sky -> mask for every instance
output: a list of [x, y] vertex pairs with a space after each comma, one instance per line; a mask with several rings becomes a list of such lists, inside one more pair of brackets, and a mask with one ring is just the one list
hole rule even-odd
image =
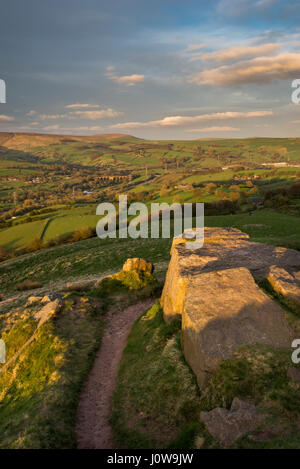
[[300, 0], [80, 0], [1, 0], [0, 53], [0, 79], [6, 83], [6, 103], [0, 103], [0, 131], [29, 132], [83, 135], [107, 133], [123, 133], [150, 139], [175, 139], [267, 137], [299, 136], [300, 106], [291, 102], [292, 81], [300, 78]]

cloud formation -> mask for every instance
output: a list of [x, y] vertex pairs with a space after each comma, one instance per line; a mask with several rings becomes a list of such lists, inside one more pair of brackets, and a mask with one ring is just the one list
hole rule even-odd
[[294, 78], [300, 71], [300, 53], [295, 53], [286, 52], [270, 57], [260, 57], [250, 60], [244, 61], [229, 65], [225, 65], [211, 69], [202, 71], [190, 77], [190, 81], [198, 85], [231, 86], [253, 83], [260, 84], [265, 83], [269, 83], [275, 80]]
[[240, 129], [240, 128], [228, 126], [210, 126], [212, 127], [207, 127], [199, 129], [191, 129], [187, 131], [190, 132], [194, 132], [196, 133], [201, 132], [222, 132], [239, 131]]
[[[63, 114], [40, 114], [38, 117], [42, 120], [51, 120], [64, 119], [73, 120], [77, 118], [91, 120], [96, 120], [106, 118], [118, 117], [123, 115], [123, 112], [117, 111], [112, 108], [106, 108], [108, 109], [96, 110], [81, 110], [71, 111], [67, 113]], [[81, 105], [81, 107], [86, 107], [86, 105]], [[92, 105], [93, 108], [97, 105]]]
[[118, 76], [115, 72], [115, 67], [111, 66], [110, 66], [106, 68], [107, 71], [106, 76], [111, 80], [115, 82], [120, 84], [124, 84], [127, 86], [133, 86], [138, 83], [140, 83], [144, 81], [145, 77], [143, 74], [137, 74]]
[[75, 104], [70, 104], [65, 106], [66, 109], [74, 109], [91, 108], [97, 108], [101, 107], [97, 104], [78, 103], [77, 103], [73, 103]]
[[41, 114], [37, 117], [42, 120], [52, 120], [64, 118], [66, 117], [66, 114]]
[[123, 115], [123, 112], [120, 112], [110, 108], [107, 109], [94, 111], [73, 111], [70, 115], [72, 119], [75, 116], [81, 118], [91, 120], [96, 120], [106, 118], [117, 117]]
[[0, 115], [0, 122], [11, 122], [15, 120], [15, 119], [16, 118], [12, 117], [5, 115]]
[[214, 120], [222, 120], [240, 118], [245, 118], [270, 116], [274, 113], [269, 110], [264, 110], [262, 111], [257, 111], [243, 112], [231, 111], [198, 115], [194, 116], [172, 116], [166, 117], [160, 120], [151, 121], [145, 122], [131, 122], [115, 124], [110, 126], [110, 128], [115, 129], [125, 129], [147, 127], [170, 127], [183, 126], [193, 124], [198, 122]]
[[207, 61], [218, 61], [225, 62], [232, 61], [240, 59], [249, 58], [254, 58], [258, 56], [263, 56], [272, 54], [280, 49], [280, 44], [272, 43], [255, 46], [234, 46], [212, 53], [199, 56], [190, 59], [193, 60], [199, 59]]
[[206, 43], [200, 43], [196, 44], [189, 44], [187, 48], [187, 51], [195, 51], [205, 47], [209, 44]]

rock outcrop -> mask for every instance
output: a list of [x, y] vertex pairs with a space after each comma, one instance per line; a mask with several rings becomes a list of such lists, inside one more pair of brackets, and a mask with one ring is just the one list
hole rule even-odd
[[172, 256], [169, 266], [161, 301], [166, 322], [182, 315], [182, 339], [184, 355], [196, 375], [200, 387], [205, 387], [211, 375], [217, 368], [221, 361], [231, 357], [238, 346], [257, 343], [278, 347], [290, 347], [293, 334], [286, 321], [284, 312], [280, 306], [269, 298], [257, 285], [253, 279], [267, 279], [271, 266], [281, 267], [290, 272], [298, 272], [300, 268], [300, 252], [249, 241], [248, 236], [237, 229], [206, 228], [203, 248], [193, 250], [185, 248], [185, 238], [174, 239], [171, 252]]
[[44, 307], [37, 312], [36, 312], [34, 316], [37, 321], [38, 319], [38, 328], [40, 327], [57, 313], [61, 310], [63, 304], [62, 300], [58, 297], [52, 301], [47, 302]]
[[268, 274], [267, 279], [276, 293], [282, 295], [284, 300], [289, 304], [293, 305], [300, 310], [300, 271], [296, 272], [289, 272], [281, 267], [275, 266], [271, 266]]
[[230, 410], [223, 408], [216, 408], [208, 412], [201, 412], [200, 417], [210, 434], [214, 437], [224, 446], [229, 446], [235, 442], [238, 438], [247, 433], [256, 429], [263, 419], [263, 415], [257, 410], [256, 406], [238, 398], [234, 398]]
[[153, 273], [154, 267], [152, 263], [145, 260], [146, 259], [138, 258], [128, 258], [124, 264], [122, 269], [124, 272], [133, 271], [133, 270], [137, 271], [141, 271], [151, 273], [149, 274]]

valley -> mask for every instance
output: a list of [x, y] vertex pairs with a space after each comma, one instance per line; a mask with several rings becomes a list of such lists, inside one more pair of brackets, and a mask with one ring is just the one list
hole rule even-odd
[[[289, 351], [276, 352], [272, 349], [250, 348], [238, 350], [232, 360], [222, 362], [207, 391], [200, 392], [193, 372], [185, 360], [181, 344], [180, 321], [165, 322], [159, 301], [169, 264], [172, 238], [144, 239], [97, 238], [95, 231], [97, 221], [96, 208], [101, 201], [118, 205], [118, 195], [127, 194], [129, 202], [162, 203], [205, 202], [205, 227], [235, 228], [249, 235], [249, 241], [300, 250], [300, 139], [270, 139], [167, 141], [147, 141], [124, 135], [100, 135], [88, 137], [0, 134], [0, 332], [7, 345], [8, 367], [1, 370], [0, 389], [0, 448], [197, 448], [218, 448], [223, 445], [211, 434], [197, 416], [224, 404], [228, 409], [237, 395], [256, 402], [275, 403], [286, 418], [282, 420], [276, 415], [271, 422], [289, 427], [286, 434], [274, 430], [270, 438], [259, 440], [245, 438], [234, 443], [232, 447], [299, 447], [299, 439], [293, 428], [293, 415], [299, 412], [298, 385], [285, 378], [289, 365]], [[154, 278], [147, 283], [136, 271], [119, 274], [126, 259], [148, 259], [154, 265]], [[272, 291], [263, 290], [284, 308], [295, 329], [299, 331], [298, 316]], [[100, 365], [112, 345], [117, 350], [112, 375]], [[37, 319], [45, 306], [49, 308], [58, 299], [59, 307], [41, 326]], [[102, 378], [105, 392], [96, 418], [91, 398], [101, 390]], [[269, 374], [264, 373], [272, 361], [276, 364]], [[253, 385], [257, 378], [260, 383], [261, 394]]]

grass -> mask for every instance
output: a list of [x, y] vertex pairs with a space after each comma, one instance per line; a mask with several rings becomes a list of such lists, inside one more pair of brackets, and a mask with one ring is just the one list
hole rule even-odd
[[[135, 323], [131, 330], [121, 363], [114, 398], [112, 424], [120, 448], [141, 448], [192, 447], [199, 433], [205, 431], [199, 422], [200, 396], [195, 377], [186, 363], [183, 356], [180, 345], [180, 322], [176, 321], [169, 324], [164, 323], [161, 307], [156, 302], [153, 307], [144, 314]], [[211, 444], [209, 437], [207, 444]]]
[[[287, 373], [289, 367], [296, 366], [291, 361], [291, 350], [276, 350], [267, 346], [254, 345], [241, 347], [236, 351], [234, 357], [221, 363], [218, 370], [212, 378], [211, 382], [201, 397], [201, 406], [205, 411], [217, 407], [229, 407], [234, 397], [238, 397], [255, 403], [264, 415], [264, 419], [256, 431], [252, 432], [236, 441], [231, 447], [236, 448], [270, 448], [274, 449], [285, 448], [300, 448], [300, 442], [298, 426], [298, 421], [300, 413], [300, 384], [290, 379]], [[267, 438], [260, 440], [256, 435], [268, 433]]]
[[270, 210], [255, 210], [250, 217], [249, 213], [239, 214], [214, 216], [206, 217], [205, 222], [206, 226], [222, 226], [235, 227], [248, 234], [251, 240], [284, 247], [296, 249], [300, 249], [300, 217], [282, 213], [280, 213]]
[[[256, 442], [245, 436], [236, 447], [300, 447], [295, 421], [299, 416], [299, 385], [287, 378], [287, 369], [290, 364], [290, 351], [244, 348], [237, 351], [233, 359], [223, 362], [206, 392], [200, 395], [194, 376], [183, 357], [180, 344], [180, 323], [165, 325], [160, 307], [157, 303], [134, 324], [123, 358], [114, 401], [113, 426], [121, 445], [128, 448], [161, 447], [178, 448], [217, 447], [216, 443], [207, 433], [199, 420], [199, 411], [221, 405], [229, 407], [234, 396], [249, 399], [269, 409], [269, 427], [275, 432], [271, 442]], [[160, 286], [156, 282], [138, 291], [127, 288], [142, 286], [145, 279], [125, 277], [106, 280], [93, 290], [68, 294], [62, 312], [38, 331], [33, 342], [28, 345], [0, 379], [0, 448], [75, 448], [74, 422], [79, 394], [101, 340], [106, 312], [119, 295], [123, 303], [158, 294]], [[194, 194], [190, 191], [181, 192], [173, 188], [180, 183], [197, 183], [201, 185], [214, 181], [219, 185], [230, 184], [235, 174], [250, 175], [250, 170], [217, 170], [216, 166], [259, 164], [271, 160], [273, 153], [286, 149], [285, 159], [299, 161], [299, 139], [263, 139], [148, 142], [131, 137], [105, 138], [85, 137], [86, 148], [82, 150], [82, 142], [63, 142], [63, 137], [49, 136], [24, 136], [24, 149], [32, 145], [30, 154], [12, 150], [2, 155], [0, 193], [3, 211], [13, 207], [13, 191], [23, 191], [24, 180], [6, 181], [15, 172], [33, 174], [38, 170], [42, 172], [47, 162], [65, 162], [102, 167], [104, 171], [132, 170], [141, 186], [132, 187], [132, 193], [145, 190], [158, 191], [164, 184], [170, 184], [170, 194], [156, 201], [171, 201], [178, 194], [186, 201], [193, 200]], [[128, 257], [143, 257], [159, 265], [169, 260], [171, 239], [106, 239], [93, 238], [28, 254], [0, 263], [0, 291], [6, 298], [14, 294], [21, 283], [32, 288], [37, 280], [45, 287], [59, 289], [63, 282], [84, 277], [91, 278], [118, 271]], [[24, 247], [34, 238], [42, 238], [46, 241], [82, 227], [96, 226], [95, 204], [83, 204], [79, 207], [71, 204], [62, 206], [42, 219], [0, 231], [0, 245], [10, 249]], [[251, 240], [300, 249], [300, 217], [268, 210], [206, 218], [206, 226], [233, 226], [249, 234]], [[8, 358], [14, 355], [31, 336], [36, 327], [34, 316], [35, 306], [26, 306], [22, 298], [26, 295], [18, 293], [18, 300], [5, 304], [6, 313], [0, 313], [0, 328], [7, 345]], [[270, 171], [256, 169], [251, 172], [265, 178], [258, 183], [259, 191], [288, 184], [296, 178], [297, 169], [282, 168]], [[49, 196], [64, 179], [62, 175], [40, 187]], [[127, 188], [123, 186], [109, 186], [110, 197]], [[145, 165], [153, 178], [150, 184], [145, 184]], [[293, 325], [300, 331], [298, 319], [289, 312]], [[215, 194], [206, 194], [205, 201], [215, 201]], [[37, 187], [30, 183], [25, 187], [37, 194]], [[205, 152], [194, 160], [195, 148]], [[135, 155], [145, 145], [142, 158]], [[26, 214], [18, 217], [16, 223], [28, 218]], [[176, 157], [179, 162], [179, 168], [172, 162]], [[163, 159], [169, 159], [167, 170]], [[277, 432], [284, 427], [288, 432]]]
[[[300, 415], [300, 384], [290, 379], [287, 373], [290, 366], [300, 367], [291, 363], [291, 350], [283, 349], [278, 350], [269, 346], [251, 345], [238, 348], [232, 358], [222, 362], [205, 390], [200, 393], [193, 374], [184, 359], [180, 343], [180, 322], [176, 321], [169, 324], [164, 323], [160, 306], [157, 302], [153, 307], [141, 316], [133, 326], [122, 359], [113, 404], [112, 424], [119, 447], [126, 448], [197, 448], [197, 442], [201, 441], [201, 448], [215, 448], [219, 445], [206, 431], [199, 418], [201, 410], [208, 411], [216, 407], [230, 408], [234, 397], [255, 403], [264, 417], [258, 429], [239, 439], [231, 447], [236, 448], [300, 448], [300, 440], [297, 423]], [[267, 439], [259, 440], [259, 435], [267, 433]]]
[[293, 365], [291, 361], [291, 350], [276, 350], [270, 346], [254, 345], [237, 348], [233, 359], [223, 361], [220, 365], [218, 370], [212, 378], [209, 385], [201, 397], [201, 405], [204, 410], [210, 410], [216, 407], [224, 407], [229, 408], [232, 402], [233, 398], [237, 396], [243, 399], [252, 401], [256, 404], [272, 404], [282, 408], [282, 412], [289, 413], [293, 416], [300, 413], [300, 396], [299, 394], [300, 386], [288, 378], [287, 373], [288, 368]]
[[[103, 312], [90, 302], [81, 303], [80, 298], [69, 296], [64, 309], [55, 321], [46, 324], [37, 331], [34, 341], [26, 347], [16, 361], [11, 364], [1, 377], [0, 384], [0, 435], [0, 448], [74, 448], [76, 444], [74, 430], [78, 396], [83, 382], [91, 366], [94, 354], [99, 345], [104, 323]], [[33, 332], [37, 323], [28, 317], [26, 320], [18, 321], [10, 330], [3, 334], [7, 347], [8, 359], [23, 345]]]
[[0, 263], [0, 291], [8, 293], [14, 291], [17, 283], [27, 280], [34, 280], [38, 279], [42, 284], [52, 281], [58, 282], [62, 280], [84, 276], [95, 275], [101, 275], [105, 273], [113, 273], [119, 270], [128, 257], [138, 257], [147, 258], [154, 262], [160, 262], [168, 259], [171, 240], [149, 239], [137, 240], [127, 239], [113, 239], [101, 240], [97, 238], [92, 238], [87, 240], [81, 241], [67, 245], [63, 245], [40, 251], [13, 259], [10, 264], [4, 263]]
[[77, 215], [69, 214], [64, 216], [51, 219], [43, 236], [43, 241], [48, 241], [58, 236], [78, 230], [85, 227], [95, 228], [97, 223], [99, 219], [99, 216], [93, 215]]
[[[16, 289], [16, 284], [28, 280], [38, 280], [44, 284], [50, 281], [58, 282], [70, 278], [75, 279], [83, 276], [96, 275], [101, 275], [105, 273], [113, 273], [119, 270], [128, 257], [139, 257], [148, 259], [157, 264], [168, 261], [170, 257], [170, 248], [172, 239], [111, 239], [101, 240], [97, 238], [89, 239], [66, 245], [57, 246], [0, 263], [0, 292], [8, 294]], [[251, 217], [248, 213], [242, 214], [205, 217], [205, 226], [233, 226], [249, 234], [251, 240], [269, 243], [274, 245], [300, 249], [300, 219], [296, 216], [274, 212], [270, 210], [256, 210]]]
[[161, 294], [161, 284], [153, 283], [137, 291], [131, 291], [120, 281], [117, 289], [113, 289], [115, 279], [109, 279], [100, 283], [99, 287], [82, 293], [74, 292], [65, 295], [63, 308], [54, 319], [37, 329], [37, 322], [33, 317], [42, 305], [37, 303], [28, 306], [23, 302], [18, 306], [14, 305], [14, 315], [7, 313], [0, 324], [2, 336], [6, 344], [7, 360], [13, 357], [34, 334], [35, 339], [24, 348], [19, 355], [4, 371], [0, 378], [0, 449], [32, 449], [76, 448], [75, 421], [79, 395], [93, 362], [94, 356], [99, 347], [105, 323], [105, 315], [109, 308], [116, 307], [116, 311], [142, 299]]
[[35, 238], [39, 238], [43, 231], [44, 227], [47, 222], [46, 220], [40, 220], [29, 223], [22, 224], [11, 227], [0, 231], [0, 245], [6, 248], [23, 248], [31, 241]]

